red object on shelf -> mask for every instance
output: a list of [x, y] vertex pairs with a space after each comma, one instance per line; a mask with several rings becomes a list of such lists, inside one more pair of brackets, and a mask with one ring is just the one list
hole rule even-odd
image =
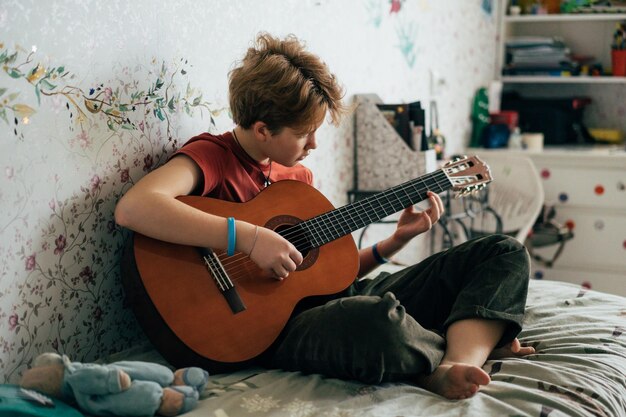
[[612, 49], [611, 53], [612, 59], [612, 68], [613, 76], [626, 76], [626, 49]]
[[512, 131], [518, 126], [519, 118], [519, 113], [516, 111], [502, 111], [497, 113], [490, 113], [490, 124], [494, 125], [497, 124], [506, 124], [509, 128], [510, 131]]

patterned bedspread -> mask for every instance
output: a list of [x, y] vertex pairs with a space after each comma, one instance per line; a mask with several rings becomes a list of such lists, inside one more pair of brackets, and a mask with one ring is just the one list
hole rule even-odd
[[197, 408], [184, 416], [238, 417], [243, 416], [301, 417], [312, 416], [342, 417], [427, 416], [521, 416], [544, 417], [577, 416], [626, 417], [626, 298], [586, 290], [570, 284], [547, 281], [531, 281], [525, 328], [520, 337], [521, 343], [534, 345], [538, 353], [525, 358], [512, 358], [488, 361], [483, 368], [492, 376], [492, 382], [471, 399], [454, 401], [444, 399], [411, 384], [397, 383], [375, 386], [299, 373], [254, 369], [233, 374], [213, 376]]

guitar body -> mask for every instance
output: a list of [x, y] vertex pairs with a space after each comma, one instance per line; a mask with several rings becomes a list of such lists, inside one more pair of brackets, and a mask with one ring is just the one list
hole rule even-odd
[[[302, 265], [285, 280], [280, 281], [264, 276], [261, 270], [243, 254], [220, 258], [245, 306], [243, 311], [234, 314], [207, 268], [197, 248], [188, 246], [171, 244], [135, 233], [134, 243], [126, 249], [122, 268], [123, 282], [129, 300], [140, 323], [153, 344], [167, 360], [176, 366], [201, 366], [212, 372], [230, 371], [247, 365], [266, 350], [278, 337], [292, 314], [297, 303], [309, 296], [336, 294], [349, 286], [358, 274], [358, 251], [350, 234], [306, 252]], [[298, 223], [334, 209], [331, 203], [318, 191], [302, 182], [286, 180], [272, 184], [247, 203], [234, 203], [204, 197], [182, 196], [179, 200], [200, 210], [223, 217], [228, 217], [277, 230]], [[229, 258], [238, 259], [237, 265], [230, 265]]]

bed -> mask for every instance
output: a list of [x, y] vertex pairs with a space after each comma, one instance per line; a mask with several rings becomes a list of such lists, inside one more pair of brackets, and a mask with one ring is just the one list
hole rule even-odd
[[[585, 289], [571, 284], [552, 281], [532, 280], [530, 284], [525, 327], [520, 336], [521, 343], [535, 346], [536, 354], [523, 358], [511, 358], [488, 361], [483, 367], [491, 376], [492, 382], [469, 400], [450, 401], [408, 383], [390, 383], [376, 386], [313, 375], [255, 368], [230, 374], [213, 375], [197, 408], [184, 415], [190, 417], [287, 416], [292, 417], [319, 416], [336, 417], [429, 416], [523, 416], [544, 417], [577, 416], [616, 417], [626, 416], [626, 298]], [[164, 361], [155, 351], [144, 346], [127, 353], [123, 358]], [[119, 354], [110, 360], [122, 359]]]

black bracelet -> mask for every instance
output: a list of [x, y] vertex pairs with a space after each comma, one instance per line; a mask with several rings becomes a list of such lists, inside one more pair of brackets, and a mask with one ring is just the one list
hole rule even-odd
[[381, 255], [379, 252], [377, 247], [378, 243], [375, 243], [372, 247], [372, 253], [375, 259], [378, 264], [384, 264], [388, 262], [389, 260], [381, 256]]

